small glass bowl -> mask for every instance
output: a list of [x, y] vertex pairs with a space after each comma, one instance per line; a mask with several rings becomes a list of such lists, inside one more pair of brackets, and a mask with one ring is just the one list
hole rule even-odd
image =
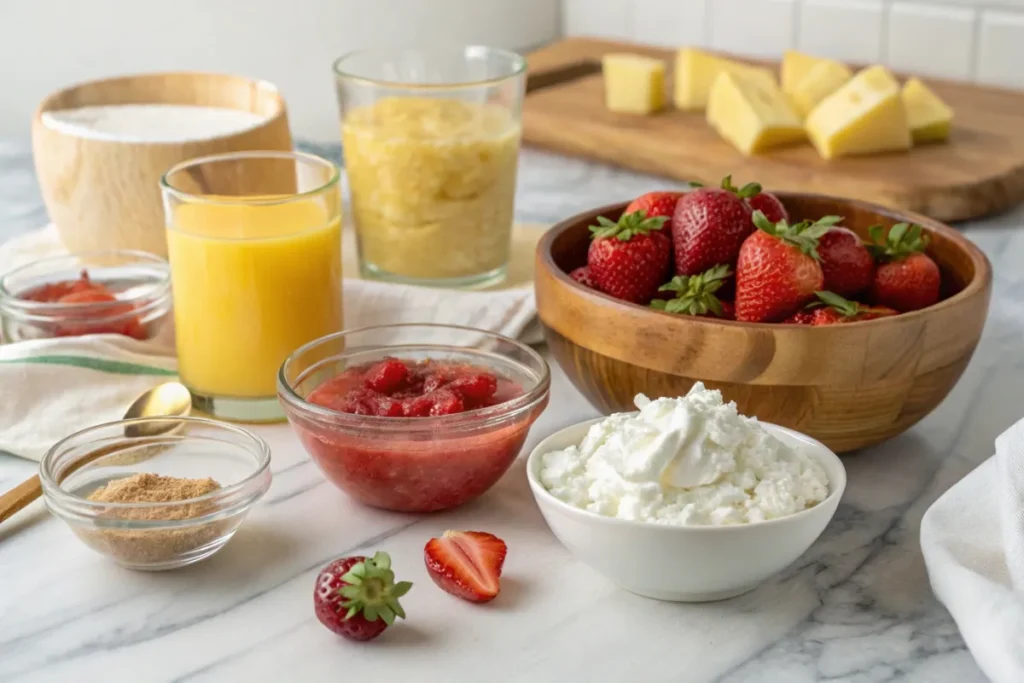
[[[550, 376], [547, 364], [533, 349], [509, 338], [473, 328], [425, 324], [398, 324], [351, 330], [329, 335], [301, 347], [283, 363], [278, 379], [279, 396], [285, 412], [300, 441], [329, 481], [357, 500], [373, 507], [405, 512], [430, 512], [454, 507], [480, 496], [498, 481], [518, 455], [531, 426], [548, 404]], [[523, 392], [511, 400], [489, 407], [455, 414], [431, 417], [385, 417], [348, 414], [310, 403], [305, 399], [318, 385], [348, 369], [372, 363], [386, 357], [466, 363], [517, 383]]]
[[[245, 429], [202, 418], [163, 417], [120, 420], [82, 430], [55, 444], [41, 460], [40, 479], [46, 504], [85, 544], [126, 568], [151, 571], [174, 569], [200, 561], [223, 547], [243, 522], [251, 506], [265, 494], [271, 482], [269, 446], [260, 438]], [[140, 473], [191, 479], [214, 478], [222, 487], [210, 493], [183, 501], [135, 503], [96, 502], [88, 499], [89, 494], [111, 481]]]
[[[127, 250], [111, 250], [45, 258], [7, 272], [0, 279], [0, 342], [14, 342], [35, 339], [110, 333], [121, 334], [142, 340], [154, 339], [168, 319], [172, 304], [169, 266], [162, 258], [144, 252]], [[28, 300], [26, 296], [46, 285], [79, 280], [83, 271], [87, 271], [91, 281], [106, 286], [117, 298], [118, 302], [80, 303], [43, 302]]]

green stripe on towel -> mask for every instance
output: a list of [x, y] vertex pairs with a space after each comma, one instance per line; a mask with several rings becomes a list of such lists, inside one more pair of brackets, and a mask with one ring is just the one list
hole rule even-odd
[[133, 375], [149, 375], [175, 377], [178, 372], [157, 367], [119, 361], [100, 359], [84, 356], [60, 355], [45, 355], [11, 359], [0, 359], [1, 364], [41, 364], [64, 365], [114, 374]]

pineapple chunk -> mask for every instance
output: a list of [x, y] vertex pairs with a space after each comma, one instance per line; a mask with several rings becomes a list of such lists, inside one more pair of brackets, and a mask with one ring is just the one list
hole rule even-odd
[[915, 144], [946, 140], [949, 135], [954, 112], [931, 90], [917, 78], [911, 78], [903, 85], [902, 100], [906, 109], [909, 127]]
[[794, 108], [801, 117], [806, 117], [813, 108], [823, 99], [834, 92], [847, 82], [853, 75], [851, 70], [843, 64], [832, 60], [822, 60], [815, 65], [798, 83], [794, 89], [789, 95]]
[[851, 80], [820, 102], [808, 115], [805, 126], [809, 137], [821, 156], [826, 159], [844, 156], [908, 149], [912, 142], [899, 84], [887, 69], [881, 66], [872, 66], [857, 73]]
[[791, 96], [800, 81], [819, 63], [826, 60], [793, 50], [788, 50], [784, 52], [780, 70], [781, 76], [781, 86], [784, 93]]
[[701, 110], [706, 108], [710, 91], [717, 76], [723, 72], [743, 74], [764, 84], [776, 86], [775, 75], [768, 69], [748, 65], [713, 55], [695, 48], [682, 48], [677, 55], [675, 69], [674, 102], [677, 108], [685, 110]]
[[746, 155], [750, 155], [775, 147], [802, 140], [804, 136], [801, 120], [791, 109], [783, 93], [774, 82], [767, 84], [760, 79], [726, 71], [718, 75], [710, 91], [706, 114], [709, 124], [725, 139]]
[[602, 60], [606, 107], [612, 112], [649, 115], [665, 106], [665, 65], [663, 61], [641, 55], [622, 53], [605, 54]]

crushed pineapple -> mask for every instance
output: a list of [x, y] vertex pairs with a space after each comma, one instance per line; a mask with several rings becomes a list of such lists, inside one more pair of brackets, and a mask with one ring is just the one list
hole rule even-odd
[[507, 110], [495, 105], [436, 98], [393, 97], [350, 111], [340, 125], [360, 254], [364, 262], [387, 274], [414, 279], [449, 279], [475, 276], [498, 268], [508, 263], [513, 217], [513, 203], [520, 129]]

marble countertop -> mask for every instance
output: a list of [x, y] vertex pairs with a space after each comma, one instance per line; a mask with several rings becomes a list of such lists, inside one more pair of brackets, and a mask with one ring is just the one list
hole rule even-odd
[[[572, 559], [548, 531], [532, 499], [520, 460], [495, 488], [475, 504], [433, 516], [392, 515], [359, 507], [325, 482], [283, 425], [263, 430], [274, 450], [272, 490], [232, 542], [209, 561], [175, 572], [149, 575], [119, 569], [77, 542], [38, 502], [0, 528], [0, 681], [319, 681], [338, 680], [497, 681], [625, 680], [737, 683], [835, 681], [854, 683], [970, 683], [983, 680], [949, 615], [931, 594], [919, 548], [918, 529], [922, 513], [944, 491], [993, 452], [993, 438], [1022, 415], [1024, 319], [1024, 209], [961, 227], [992, 259], [996, 273], [991, 315], [977, 354], [956, 388], [934, 413], [905, 435], [846, 459], [850, 483], [835, 519], [812, 549], [779, 576], [745, 596], [716, 604], [686, 605], [655, 602], [626, 593]], [[336, 638], [317, 623], [311, 607], [312, 582], [319, 568], [337, 555], [389, 550], [401, 576], [418, 584], [404, 601], [410, 618], [370, 645], [354, 645]], [[528, 150], [523, 154], [516, 215], [522, 221], [551, 222], [585, 208], [624, 199], [669, 182]], [[510, 545], [501, 597], [486, 608], [452, 599], [431, 586], [420, 557], [425, 540], [447, 528], [491, 529]], [[27, 145], [0, 142], [0, 240], [41, 225], [46, 219], [34, 181]], [[554, 430], [596, 414], [555, 367], [550, 407], [533, 429], [527, 448]], [[0, 490], [32, 474], [33, 463], [0, 457]], [[12, 387], [0, 387], [0, 400], [12, 400]]]

